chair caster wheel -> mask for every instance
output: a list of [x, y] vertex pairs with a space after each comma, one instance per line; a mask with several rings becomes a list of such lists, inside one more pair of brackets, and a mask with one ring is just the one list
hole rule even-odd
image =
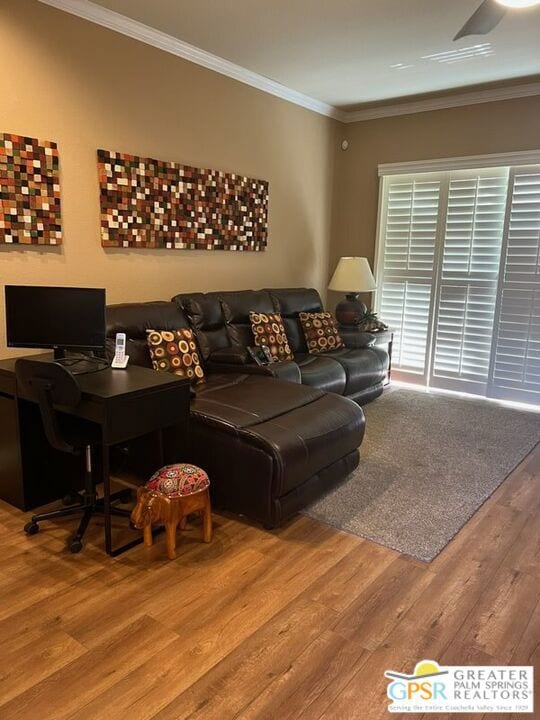
[[77, 505], [82, 503], [82, 498], [81, 494], [75, 491], [71, 491], [66, 494], [62, 499], [62, 505], [68, 507], [72, 505]]
[[31, 521], [24, 525], [24, 532], [28, 535], [33, 535], [38, 533], [39, 531], [39, 525], [35, 522]]
[[70, 541], [69, 546], [69, 551], [73, 554], [75, 554], [81, 551], [83, 546], [81, 540], [77, 538], [74, 538]]

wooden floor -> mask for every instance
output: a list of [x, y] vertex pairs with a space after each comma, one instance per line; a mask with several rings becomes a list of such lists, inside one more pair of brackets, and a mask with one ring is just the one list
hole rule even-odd
[[95, 526], [88, 546], [79, 556], [71, 556], [63, 549], [70, 524], [44, 525], [41, 534], [28, 538], [22, 533], [23, 514], [4, 504], [0, 505], [0, 720], [179, 720], [187, 717], [208, 720], [371, 720], [388, 717], [384, 669], [412, 672], [415, 662], [428, 657], [444, 664], [540, 664], [540, 450], [539, 446], [498, 490], [438, 558], [428, 565], [301, 516], [275, 534], [217, 515], [215, 541], [208, 547], [198, 541], [198, 527], [189, 527], [183, 536], [177, 561], [167, 562], [162, 541], [149, 551], [141, 546], [113, 561], [102, 554], [100, 526]]

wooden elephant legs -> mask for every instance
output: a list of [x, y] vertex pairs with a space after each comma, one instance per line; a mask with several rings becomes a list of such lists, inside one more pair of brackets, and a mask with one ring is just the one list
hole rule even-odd
[[[203, 519], [202, 536], [203, 541], [207, 543], [211, 542], [213, 530], [209, 489], [192, 495], [167, 498], [168, 509], [162, 518], [166, 533], [167, 552], [169, 559], [176, 559], [176, 537], [178, 528], [185, 529], [188, 514], [200, 513]], [[144, 541], [147, 546], [153, 545], [152, 528], [150, 521], [144, 527]]]

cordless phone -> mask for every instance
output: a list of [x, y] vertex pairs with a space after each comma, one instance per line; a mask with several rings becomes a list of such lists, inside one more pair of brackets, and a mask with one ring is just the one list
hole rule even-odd
[[121, 369], [126, 368], [130, 357], [125, 354], [126, 344], [126, 333], [116, 333], [115, 350], [115, 354], [111, 366], [112, 368]]

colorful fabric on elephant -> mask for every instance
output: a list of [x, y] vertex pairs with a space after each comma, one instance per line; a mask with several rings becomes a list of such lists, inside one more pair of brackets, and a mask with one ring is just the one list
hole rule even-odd
[[170, 497], [186, 496], [195, 494], [204, 491], [209, 487], [210, 483], [207, 473], [197, 466], [190, 464], [183, 463], [165, 466], [156, 472], [145, 485], [151, 490], [159, 492]]

